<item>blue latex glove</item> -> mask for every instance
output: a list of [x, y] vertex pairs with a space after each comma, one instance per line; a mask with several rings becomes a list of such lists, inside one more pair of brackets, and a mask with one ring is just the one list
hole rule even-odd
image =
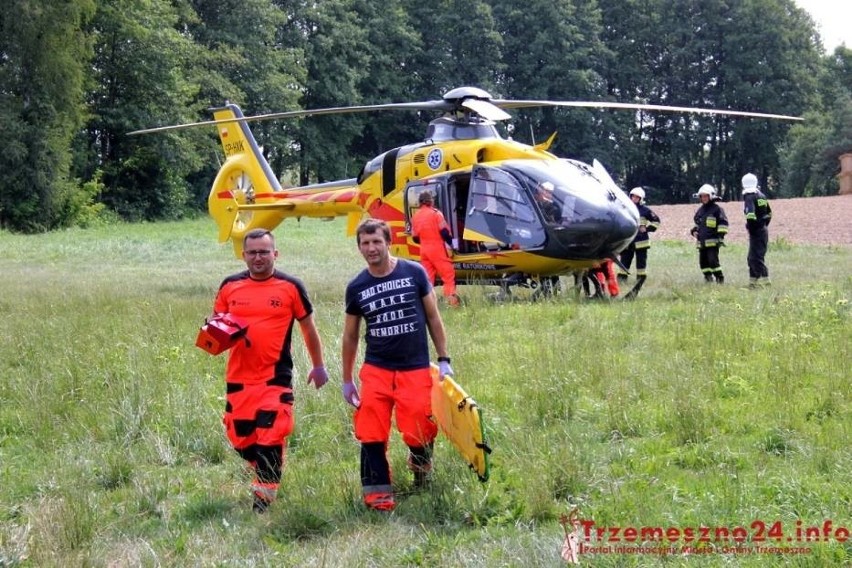
[[440, 378], [442, 381], [445, 375], [453, 376], [454, 374], [453, 370], [449, 362], [445, 361], [440, 361], [438, 362]]
[[324, 366], [320, 366], [312, 369], [308, 375], [308, 384], [313, 383], [317, 390], [321, 388], [328, 380], [328, 375], [326, 370]]
[[342, 392], [344, 400], [355, 408], [359, 407], [361, 403], [357, 388], [353, 381], [348, 382], [342, 382]]

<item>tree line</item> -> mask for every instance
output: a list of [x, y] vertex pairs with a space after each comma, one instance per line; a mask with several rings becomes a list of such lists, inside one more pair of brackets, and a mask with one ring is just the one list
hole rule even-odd
[[[210, 107], [236, 101], [248, 115], [308, 108], [439, 99], [447, 90], [464, 85], [480, 86], [499, 98], [610, 101], [721, 108], [805, 116], [802, 123], [703, 115], [580, 109], [526, 109], [513, 113], [514, 138], [532, 144], [558, 132], [552, 151], [563, 157], [601, 161], [624, 187], [643, 185], [654, 203], [684, 203], [702, 183], [714, 183], [728, 200], [739, 198], [739, 177], [747, 171], [756, 172], [771, 196], [786, 197], [837, 193], [838, 155], [852, 150], [852, 50], [843, 46], [825, 55], [813, 20], [790, 0], [393, 0], [10, 0], [0, 16], [0, 114], [5, 134], [0, 156], [0, 228], [29, 232], [115, 220], [177, 219], [201, 211], [222, 157], [213, 127], [129, 138], [125, 133], [141, 128], [211, 119]], [[255, 123], [252, 128], [274, 170], [289, 184], [354, 177], [365, 161], [388, 149], [422, 139], [430, 117], [424, 113], [388, 112]]]

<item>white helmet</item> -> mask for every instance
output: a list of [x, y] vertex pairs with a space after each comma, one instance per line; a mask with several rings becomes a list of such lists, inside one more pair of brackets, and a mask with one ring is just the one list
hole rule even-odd
[[637, 196], [641, 199], [639, 200], [644, 200], [645, 198], [645, 192], [643, 188], [641, 187], [636, 187], [631, 190], [630, 189], [629, 195], [632, 196]]
[[748, 173], [742, 177], [742, 183], [743, 193], [755, 193], [758, 189], [758, 181], [757, 176], [751, 173]]
[[699, 189], [696, 196], [707, 195], [712, 198], [715, 196], [716, 192], [715, 188], [709, 184], [703, 184]]

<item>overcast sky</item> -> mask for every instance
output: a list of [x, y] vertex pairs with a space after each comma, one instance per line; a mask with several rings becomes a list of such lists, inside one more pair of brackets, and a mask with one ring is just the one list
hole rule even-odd
[[848, 0], [795, 0], [796, 4], [810, 13], [817, 25], [828, 53], [832, 53], [839, 44], [845, 43], [846, 47], [852, 48], [852, 3]]

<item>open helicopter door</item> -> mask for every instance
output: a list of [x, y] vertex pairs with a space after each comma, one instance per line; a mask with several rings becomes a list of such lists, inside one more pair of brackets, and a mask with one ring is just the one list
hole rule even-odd
[[[458, 176], [441, 176], [418, 180], [410, 183], [406, 187], [404, 195], [405, 229], [407, 234], [411, 234], [411, 221], [419, 206], [419, 195], [425, 191], [430, 191], [435, 199], [435, 207], [442, 212], [453, 238], [457, 243], [461, 241], [464, 216], [464, 210], [467, 199], [467, 188], [469, 176], [465, 175], [460, 180]], [[456, 194], [459, 189], [463, 189], [463, 195]]]
[[468, 195], [463, 238], [468, 241], [480, 241], [486, 250], [515, 250], [535, 248], [543, 246], [546, 239], [545, 229], [534, 210], [529, 190], [507, 172], [497, 168], [478, 166], [473, 169]]
[[419, 207], [419, 196], [426, 191], [431, 192], [434, 198], [436, 208], [440, 210], [444, 211], [444, 204], [446, 200], [445, 191], [445, 184], [443, 178], [433, 177], [431, 178], [414, 181], [405, 186], [404, 199], [405, 232], [410, 235], [412, 232], [412, 220]]

